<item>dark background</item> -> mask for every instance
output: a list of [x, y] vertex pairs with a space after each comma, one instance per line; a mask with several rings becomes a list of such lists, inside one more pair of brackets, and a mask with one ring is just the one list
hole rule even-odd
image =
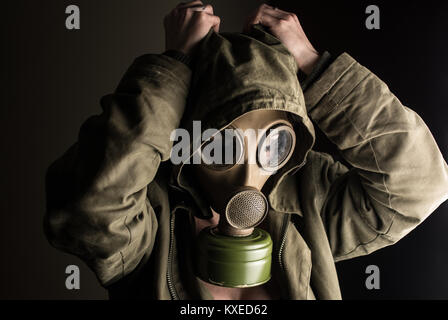
[[[49, 246], [42, 233], [42, 219], [45, 208], [44, 178], [46, 168], [76, 140], [80, 125], [88, 116], [100, 112], [99, 98], [112, 91], [135, 56], [150, 52], [162, 52], [164, 47], [162, 18], [178, 1], [117, 0], [29, 1], [2, 2], [1, 17], [1, 118], [1, 148], [0, 164], [2, 169], [0, 210], [2, 215], [0, 234], [1, 255], [0, 272], [0, 299], [105, 299], [108, 294], [99, 285], [92, 272], [76, 257], [62, 253]], [[448, 98], [448, 47], [446, 34], [448, 30], [448, 3], [444, 1], [293, 1], [271, 1], [277, 7], [297, 14], [308, 36], [318, 51], [328, 50], [334, 55], [346, 51], [384, 80], [405, 105], [416, 111], [425, 121], [433, 133], [446, 159], [448, 154], [447, 104]], [[347, 299], [448, 299], [448, 231], [448, 206], [446, 202], [412, 233], [398, 243], [368, 256], [337, 264], [343, 297]], [[219, 0], [210, 2], [222, 19], [221, 31], [240, 31], [245, 16], [262, 1]], [[68, 291], [65, 287], [65, 267], [71, 263], [81, 268], [81, 290]], [[65, 7], [71, 4], [79, 5], [81, 12], [81, 30], [65, 30]], [[365, 26], [365, 8], [372, 3], [378, 5], [381, 11], [381, 30], [367, 30]], [[381, 290], [365, 289], [365, 268], [372, 263], [381, 269]]]

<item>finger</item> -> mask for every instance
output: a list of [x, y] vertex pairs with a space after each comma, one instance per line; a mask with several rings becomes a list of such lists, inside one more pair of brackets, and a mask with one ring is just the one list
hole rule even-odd
[[[266, 26], [268, 23], [270, 28], [274, 25], [275, 21], [270, 18], [272, 17], [277, 18], [277, 20], [283, 19], [287, 20], [290, 13], [273, 7], [266, 4], [261, 4], [263, 5], [259, 6], [251, 16], [249, 16], [247, 20], [243, 30], [248, 31], [252, 25], [260, 23]], [[261, 23], [264, 19], [266, 23]]]
[[243, 32], [249, 32], [250, 28], [254, 23], [253, 23], [255, 19], [256, 14], [254, 13], [253, 13], [247, 17], [245, 22], [244, 23], [243, 28]]
[[202, 11], [207, 13], [211, 15], [215, 14], [214, 13], [213, 8], [210, 4], [206, 5], [201, 5], [187, 8], [189, 9], [187, 10], [198, 11]]
[[296, 14], [294, 13], [290, 13], [294, 19], [297, 24], [300, 25], [299, 19], [298, 18]]
[[213, 28], [215, 32], [219, 32], [220, 23], [221, 21], [219, 17], [215, 15], [213, 15], [203, 12], [193, 12], [194, 15], [196, 19], [202, 19], [202, 23], [209, 28]]
[[219, 32], [220, 21], [221, 21], [219, 17], [215, 15], [211, 15], [207, 13], [199, 12], [195, 12], [195, 15], [197, 15], [199, 19], [200, 18], [204, 19], [205, 24], [209, 26], [209, 28], [213, 28], [215, 30], [213, 31]]
[[210, 22], [211, 20], [212, 27], [216, 33], [219, 33], [220, 24], [221, 20], [218, 16], [212, 15], [211, 18]]
[[[295, 23], [297, 18], [295, 15], [295, 14], [275, 8], [267, 6], [263, 10], [263, 12], [275, 17], [286, 20], [291, 19], [293, 19]], [[294, 18], [295, 16], [295, 20]]]
[[192, 5], [203, 4], [201, 0], [193, 0], [191, 1], [181, 2], [175, 7], [183, 7]]
[[275, 11], [279, 11], [284, 15], [283, 19], [286, 20], [294, 22], [298, 27], [300, 24], [297, 15], [293, 13], [284, 11], [278, 9]]
[[183, 2], [179, 3], [176, 7], [176, 9], [182, 9], [194, 6], [203, 6], [203, 2], [199, 0], [193, 0], [195, 1]]
[[260, 6], [255, 10], [247, 17], [245, 25], [245, 29], [250, 27], [251, 25], [256, 24], [258, 23], [259, 17], [262, 13], [263, 8], [268, 5], [265, 4], [263, 4]]
[[273, 27], [278, 24], [278, 21], [281, 20], [281, 19], [266, 13], [262, 13], [262, 14], [257, 15], [257, 17], [250, 22], [249, 26], [257, 24], [260, 24], [267, 27]]

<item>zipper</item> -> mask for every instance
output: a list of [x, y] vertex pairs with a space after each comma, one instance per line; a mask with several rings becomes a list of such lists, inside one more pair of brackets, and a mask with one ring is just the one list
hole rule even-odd
[[170, 238], [169, 249], [168, 258], [167, 275], [167, 279], [168, 287], [170, 294], [172, 300], [179, 300], [177, 293], [172, 280], [172, 257], [174, 253], [174, 224], [175, 214], [173, 213], [170, 219]]
[[283, 270], [281, 271], [285, 271], [285, 267], [284, 266], [282, 257], [283, 251], [284, 246], [286, 241], [286, 230], [288, 223], [289, 217], [286, 213], [282, 223], [281, 234], [282, 234], [282, 238], [279, 249], [278, 254], [278, 260], [280, 267]]

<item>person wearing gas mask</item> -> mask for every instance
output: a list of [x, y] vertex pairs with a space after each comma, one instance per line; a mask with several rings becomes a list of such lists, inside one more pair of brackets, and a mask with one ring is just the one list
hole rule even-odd
[[[210, 5], [194, 1], [178, 5], [165, 19], [167, 51], [162, 54], [148, 54], [136, 59], [114, 92], [102, 98], [102, 113], [87, 120], [81, 128], [78, 141], [59, 159], [50, 166], [47, 175], [47, 210], [44, 220], [45, 233], [51, 245], [84, 259], [113, 298], [190, 299], [341, 299], [335, 262], [367, 254], [397, 242], [429, 216], [448, 196], [448, 168], [431, 133], [419, 116], [401, 103], [381, 80], [346, 53], [337, 57], [316, 53], [295, 15], [267, 5], [260, 6], [248, 20], [243, 33], [219, 33], [220, 21]], [[313, 150], [317, 126], [338, 149], [344, 161], [337, 161], [328, 154]], [[244, 134], [251, 130], [257, 133], [253, 139]]]

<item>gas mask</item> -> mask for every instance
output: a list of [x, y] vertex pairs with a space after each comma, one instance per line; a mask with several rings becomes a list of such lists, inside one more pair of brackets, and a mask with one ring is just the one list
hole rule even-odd
[[272, 241], [268, 232], [257, 227], [265, 218], [270, 207], [266, 197], [261, 191], [268, 179], [287, 163], [293, 153], [296, 143], [296, 136], [286, 112], [278, 110], [255, 110], [242, 115], [224, 129], [212, 134], [200, 148], [201, 164], [192, 166], [194, 176], [213, 210], [220, 215], [218, 226], [204, 228], [197, 238], [197, 270], [199, 278], [213, 284], [228, 287], [250, 287], [260, 285], [268, 281], [271, 276]]

